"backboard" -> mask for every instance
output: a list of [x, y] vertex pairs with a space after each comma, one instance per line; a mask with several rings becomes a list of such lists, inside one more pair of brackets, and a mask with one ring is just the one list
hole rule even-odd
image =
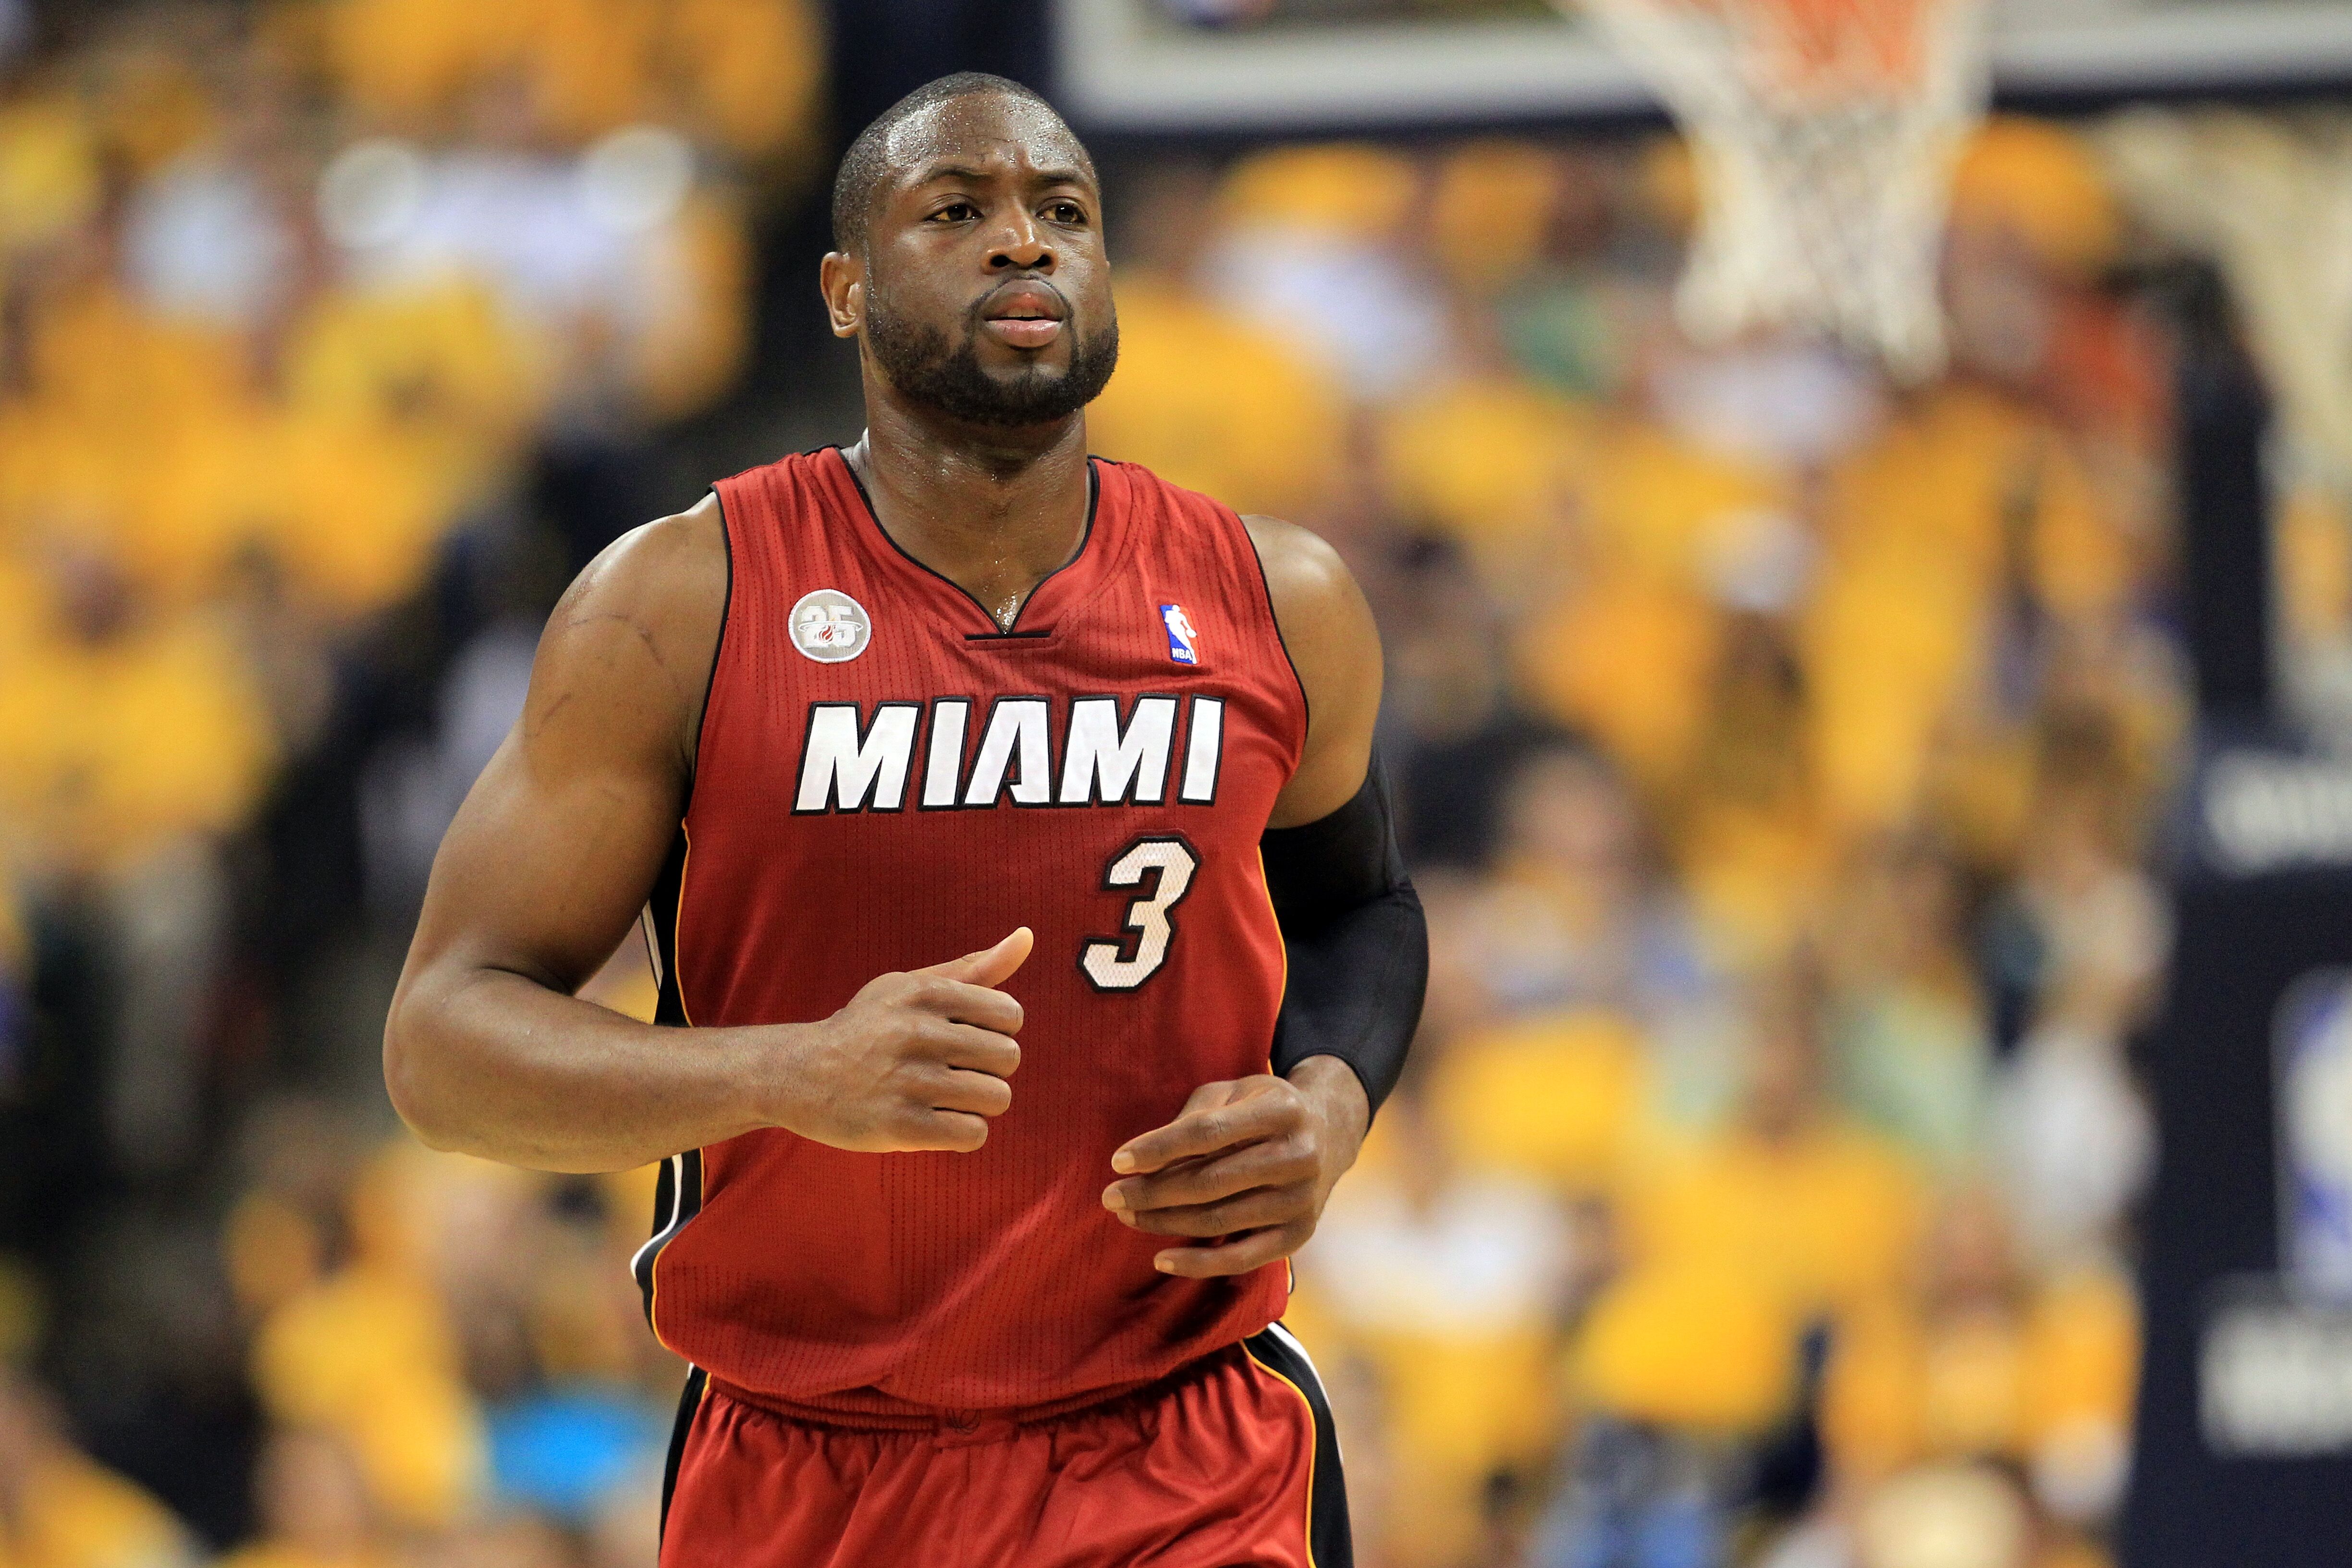
[[[1055, 0], [1058, 83], [1066, 107], [1088, 130], [1142, 132], [1214, 130], [1242, 132], [1610, 117], [1646, 113], [1654, 100], [1586, 19], [1564, 17], [1538, 0]], [[2331, 0], [2006, 0], [1996, 7], [1991, 56], [1997, 99], [2106, 99], [2352, 86], [2352, 2]]]

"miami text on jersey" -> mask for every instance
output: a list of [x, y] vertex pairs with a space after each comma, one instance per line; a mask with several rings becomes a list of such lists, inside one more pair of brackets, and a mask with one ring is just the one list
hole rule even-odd
[[[901, 810], [914, 773], [919, 729], [924, 731], [919, 803], [926, 810], [990, 808], [1005, 800], [1023, 806], [1162, 805], [1172, 781], [1179, 805], [1213, 805], [1222, 757], [1224, 701], [1210, 696], [1139, 695], [1122, 721], [1118, 697], [1074, 696], [1062, 710], [1045, 696], [1004, 696], [992, 699], [966, 766], [976, 700], [941, 696], [926, 704], [914, 701], [878, 701], [869, 716], [856, 702], [817, 702], [810, 706], [793, 808], [795, 815]], [[1173, 780], [1180, 705], [1185, 710], [1181, 776]]]

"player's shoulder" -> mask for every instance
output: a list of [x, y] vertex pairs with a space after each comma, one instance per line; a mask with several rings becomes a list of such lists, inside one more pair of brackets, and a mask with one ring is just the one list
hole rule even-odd
[[1311, 596], [1353, 585], [1352, 576], [1336, 551], [1308, 529], [1275, 517], [1242, 513], [1217, 497], [1186, 488], [1139, 464], [1098, 458], [1094, 460], [1118, 474], [1129, 485], [1159, 498], [1163, 520], [1200, 527], [1213, 533], [1232, 535], [1236, 542], [1245, 540], [1272, 588], [1291, 590]]
[[1183, 487], [1139, 464], [1097, 458], [1094, 460], [1117, 473], [1128, 485], [1158, 497], [1160, 525], [1196, 528], [1204, 547], [1227, 560], [1226, 570], [1247, 570], [1231, 560], [1235, 555], [1255, 564], [1283, 636], [1289, 637], [1294, 626], [1320, 624], [1335, 616], [1353, 621], [1364, 597], [1340, 554], [1311, 530], [1273, 516], [1242, 513], [1217, 498]]
[[1296, 622], [1349, 613], [1364, 602], [1354, 576], [1336, 549], [1311, 530], [1276, 517], [1245, 513], [1240, 520], [1262, 568], [1276, 614], [1286, 630]]
[[1161, 529], [1172, 526], [1180, 532], [1188, 532], [1203, 539], [1238, 537], [1235, 510], [1213, 495], [1184, 486], [1139, 463], [1095, 456], [1090, 458], [1099, 472], [1123, 489], [1127, 506], [1143, 509]]
[[591, 561], [568, 591], [557, 615], [585, 610], [596, 614], [626, 613], [692, 620], [706, 611], [714, 616], [723, 608], [728, 590], [729, 550], [724, 517], [715, 491], [683, 510], [656, 519], [623, 534]]
[[724, 522], [715, 496], [707, 496], [696, 505], [631, 530], [601, 552], [575, 579], [554, 610], [541, 645], [533, 701], [544, 691], [550, 710], [583, 690], [603, 694], [597, 710], [622, 709], [663, 715], [655, 726], [676, 741], [681, 761], [690, 766], [702, 708], [726, 618], [730, 574]]
[[725, 493], [728, 503], [749, 499], [782, 500], [811, 484], [821, 482], [825, 471], [838, 465], [845, 470], [846, 459], [840, 447], [827, 445], [787, 453], [736, 472], [716, 482], [713, 493]]
[[1381, 689], [1381, 652], [1377, 626], [1365, 595], [1338, 551], [1312, 531], [1280, 519], [1253, 513], [1241, 520], [1259, 559], [1277, 631], [1312, 711], [1328, 714], [1362, 712], [1365, 735]]

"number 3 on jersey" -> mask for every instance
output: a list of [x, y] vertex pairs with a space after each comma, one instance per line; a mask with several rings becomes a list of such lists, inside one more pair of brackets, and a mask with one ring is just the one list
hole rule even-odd
[[1087, 942], [1080, 954], [1080, 967], [1098, 991], [1131, 991], [1139, 986], [1163, 965], [1174, 931], [1172, 911], [1184, 897], [1199, 864], [1195, 850], [1179, 837], [1146, 837], [1134, 841], [1112, 859], [1104, 875], [1105, 890], [1143, 888], [1150, 876], [1152, 885], [1129, 903], [1124, 923], [1130, 935], [1120, 939], [1097, 939]]

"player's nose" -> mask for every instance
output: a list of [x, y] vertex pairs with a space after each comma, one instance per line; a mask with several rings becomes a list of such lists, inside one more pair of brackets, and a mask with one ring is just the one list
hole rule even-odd
[[1033, 218], [1024, 215], [1009, 226], [992, 250], [990, 264], [992, 269], [1050, 272], [1055, 266], [1055, 255]]

